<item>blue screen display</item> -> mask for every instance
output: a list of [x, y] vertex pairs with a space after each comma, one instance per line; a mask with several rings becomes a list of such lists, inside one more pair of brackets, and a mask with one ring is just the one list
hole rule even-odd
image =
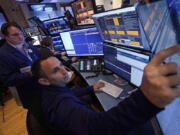
[[138, 86], [140, 86], [142, 79], [144, 67], [146, 66], [149, 61], [149, 56], [145, 54], [142, 54], [137, 52], [133, 52], [133, 51], [120, 48], [115, 47], [117, 46], [112, 46], [108, 44], [104, 43], [103, 51], [104, 53], [104, 67], [112, 71], [123, 78], [135, 85]]
[[52, 34], [56, 34], [62, 32], [69, 31], [70, 29], [70, 28], [66, 23], [63, 18], [58, 18], [54, 19], [43, 21], [43, 23], [46, 29], [48, 29], [49, 32], [52, 36]]
[[96, 28], [90, 28], [86, 29], [67, 32], [60, 33], [64, 46], [68, 56], [82, 56], [103, 55], [103, 44], [100, 36], [99, 33]]
[[64, 47], [62, 41], [62, 40], [59, 33], [67, 31], [71, 30], [70, 29], [70, 28], [66, 23], [63, 17], [61, 18], [57, 18], [49, 20], [43, 21], [43, 24], [46, 29], [47, 29], [51, 36], [53, 41], [54, 49], [58, 51], [64, 51]]
[[99, 31], [104, 42], [112, 43], [121, 46], [136, 48], [137, 49], [150, 50], [150, 45], [149, 47], [148, 41], [145, 35], [141, 24], [138, 17], [138, 14], [135, 7], [130, 7], [126, 8], [123, 8], [105, 12], [97, 14], [92, 15], [92, 16], [97, 27]]

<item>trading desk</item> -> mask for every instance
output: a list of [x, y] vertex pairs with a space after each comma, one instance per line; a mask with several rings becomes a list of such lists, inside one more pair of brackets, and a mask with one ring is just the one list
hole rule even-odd
[[104, 110], [106, 111], [110, 109], [115, 106], [127, 96], [129, 95], [128, 92], [129, 91], [133, 90], [135, 88], [133, 87], [127, 83], [126, 84], [121, 86], [115, 83], [115, 82], [113, 81], [117, 79], [112, 75], [103, 75], [101, 72], [97, 77], [93, 77], [87, 78], [86, 77], [95, 75], [95, 73], [93, 72], [79, 72], [78, 67], [78, 61], [77, 63], [73, 63], [72, 65], [75, 70], [80, 73], [81, 77], [82, 76], [89, 86], [93, 85], [94, 84], [99, 80], [104, 80], [108, 82], [117, 86], [117, 87], [121, 87], [123, 90], [123, 92], [121, 93], [119, 98], [115, 98], [110, 95], [107, 94], [103, 92], [96, 92], [95, 95], [96, 95]]
[[[118, 104], [120, 102], [125, 98], [130, 95], [129, 92], [134, 90], [135, 88], [135, 87], [127, 83], [126, 85], [122, 86], [119, 85], [114, 82], [114, 81], [116, 78], [112, 75], [104, 75], [101, 73], [96, 77], [89, 78], [85, 78], [88, 76], [92, 76], [96, 74], [93, 72], [79, 72], [78, 63], [77, 61], [77, 63], [73, 63], [72, 66], [84, 79], [87, 83], [90, 86], [94, 84], [99, 80], [104, 80], [117, 86], [122, 88], [123, 90], [124, 91], [120, 94], [119, 98], [115, 98], [103, 92], [96, 92], [95, 94], [97, 97], [104, 110], [107, 111]], [[152, 127], [152, 125], [150, 121], [147, 122], [141, 125], [136, 128], [131, 132], [127, 135], [155, 135], [155, 133]]]

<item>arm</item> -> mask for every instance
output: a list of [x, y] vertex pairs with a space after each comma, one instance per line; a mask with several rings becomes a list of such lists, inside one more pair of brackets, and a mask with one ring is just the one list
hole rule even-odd
[[123, 135], [125, 134], [138, 124], [139, 124], [147, 120], [157, 113], [166, 105], [172, 102], [176, 97], [180, 97], [180, 89], [176, 86], [180, 84], [180, 70], [176, 63], [170, 63], [162, 65], [163, 60], [174, 53], [180, 52], [180, 46], [176, 46], [162, 51], [155, 56], [145, 69], [145, 70], [141, 87], [141, 91], [137, 91], [128, 98], [119, 103], [118, 106], [113, 108], [107, 112], [100, 113], [96, 113], [90, 110], [82, 103], [77, 99], [71, 96], [67, 97], [67, 96], [58, 95], [54, 100], [53, 104], [54, 105], [47, 109], [47, 104], [45, 104], [44, 109], [45, 117], [57, 127], [55, 128], [62, 127], [71, 134], [86, 135], [97, 135], [99, 134], [110, 135], [114, 134]]
[[26, 72], [27, 73], [19, 73], [21, 72], [17, 70], [17, 67], [14, 67], [17, 65], [12, 65], [6, 61], [3, 61], [1, 58], [0, 63], [0, 81], [4, 83], [7, 86], [18, 86], [22, 84], [27, 80], [30, 78], [30, 73]]
[[[7, 86], [17, 86], [21, 85], [29, 79], [31, 75], [30, 74], [29, 72], [23, 73], [20, 72], [20, 69], [29, 66], [31, 66], [31, 62], [26, 61], [24, 58], [21, 58], [16, 51], [10, 52], [7, 51], [7, 49], [3, 49], [5, 50], [1, 50], [0, 57], [0, 81], [4, 83]], [[32, 52], [30, 55], [33, 61], [37, 60], [40, 56], [40, 54], [38, 50], [34, 47], [33, 46], [29, 46], [29, 48], [33, 50], [33, 54]], [[12, 53], [14, 54], [11, 54]]]
[[[52, 108], [51, 107], [44, 110], [46, 115], [45, 117], [51, 122], [52, 122], [57, 126], [55, 127], [60, 127], [64, 129], [71, 134], [86, 135], [90, 135], [88, 134], [95, 135], [102, 134], [106, 135], [110, 135], [114, 134], [123, 135], [127, 133], [133, 128], [139, 124], [143, 123], [144, 122], [161, 110], [159, 109], [150, 103], [144, 96], [141, 91], [137, 91], [130, 97], [121, 102], [118, 106], [113, 108], [107, 112], [98, 113], [94, 112], [88, 108], [81, 102], [77, 99], [73, 99], [69, 97], [61, 98], [57, 98], [57, 100], [52, 104], [56, 105]], [[60, 103], [58, 99], [62, 98]], [[47, 108], [47, 103], [46, 106]], [[50, 110], [49, 112], [47, 111]]]
[[104, 83], [100, 81], [99, 81], [97, 82], [92, 86], [84, 88], [78, 88], [72, 89], [73, 93], [77, 96], [81, 96], [95, 92], [98, 92], [103, 91], [99, 88], [104, 87]]
[[72, 91], [77, 97], [86, 95], [92, 93], [93, 93], [94, 89], [93, 90], [93, 86], [89, 86], [91, 87], [81, 88], [76, 88], [72, 89]]

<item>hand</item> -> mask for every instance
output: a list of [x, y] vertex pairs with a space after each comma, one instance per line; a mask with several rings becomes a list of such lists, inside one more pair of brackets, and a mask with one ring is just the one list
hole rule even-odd
[[73, 62], [75, 62], [77, 59], [77, 57], [72, 57], [71, 60]]
[[93, 85], [93, 88], [96, 93], [97, 92], [103, 91], [99, 88], [101, 88], [105, 86], [105, 84], [103, 82], [99, 81], [97, 82]]
[[61, 56], [65, 56], [66, 54], [66, 52], [61, 52]]
[[176, 86], [180, 84], [180, 70], [179, 66], [175, 63], [171, 62], [166, 64], [162, 64], [165, 59], [170, 56], [178, 52], [180, 52], [180, 45], [176, 46], [163, 50], [156, 54], [149, 64], [145, 67], [144, 72], [141, 88], [142, 91], [148, 100], [152, 103], [158, 107], [162, 108], [173, 101], [176, 97], [180, 97], [180, 88], [179, 88]]

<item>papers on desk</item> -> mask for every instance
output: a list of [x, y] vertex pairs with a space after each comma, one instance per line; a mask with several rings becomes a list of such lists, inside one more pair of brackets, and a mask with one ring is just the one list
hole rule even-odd
[[114, 97], [115, 98], [119, 97], [119, 96], [123, 90], [123, 89], [114, 85], [103, 80], [99, 80], [105, 84], [105, 86], [100, 89], [104, 90], [102, 91]]

